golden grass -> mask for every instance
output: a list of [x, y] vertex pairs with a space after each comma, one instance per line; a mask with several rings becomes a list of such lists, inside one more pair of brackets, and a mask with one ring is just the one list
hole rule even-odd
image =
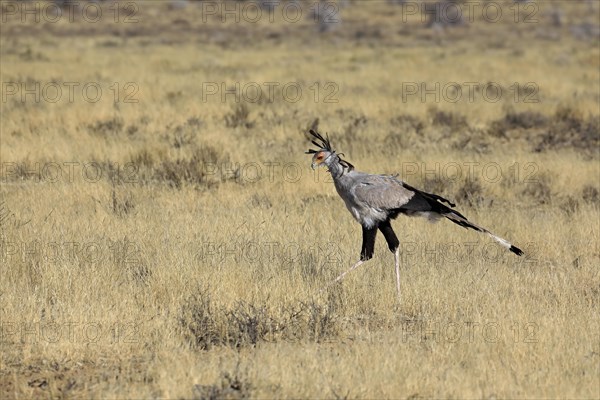
[[[2, 25], [2, 82], [96, 82], [104, 89], [100, 101], [90, 104], [79, 96], [73, 102], [21, 101], [18, 94], [2, 102], [0, 163], [2, 243], [0, 392], [3, 398], [281, 398], [432, 398], [599, 398], [599, 278], [598, 50], [597, 39], [579, 40], [570, 33], [568, 25], [586, 21], [586, 5], [561, 4], [569, 23], [553, 29], [545, 16], [548, 3], [540, 3], [540, 23], [527, 25], [477, 23], [438, 34], [413, 20], [399, 25], [398, 7], [357, 3], [341, 9], [343, 21], [339, 29], [319, 35], [310, 21], [249, 24], [203, 23], [198, 3], [181, 10], [168, 10], [166, 4], [140, 3], [140, 22], [134, 25], [78, 22], [49, 26], [11, 21]], [[458, 201], [461, 213], [521, 247], [527, 253], [520, 259], [481, 236], [453, 225], [400, 217], [394, 223], [402, 245], [402, 304], [396, 304], [392, 256], [380, 236], [374, 259], [328, 290], [319, 289], [357, 260], [361, 230], [345, 209], [325, 171], [311, 172], [304, 132], [315, 123], [360, 171], [401, 174], [410, 183]], [[536, 82], [540, 103], [521, 103], [506, 95], [499, 102], [402, 100], [402, 83], [446, 84], [452, 82], [496, 82], [506, 90], [514, 83]], [[218, 94], [202, 102], [202, 82], [233, 84], [279, 82], [274, 103], [221, 101]], [[298, 81], [304, 93], [298, 102], [283, 101], [279, 89]], [[123, 103], [125, 83], [135, 83], [137, 103]], [[337, 104], [324, 102], [324, 83], [335, 84]], [[120, 101], [115, 104], [110, 86], [119, 81]], [[317, 102], [310, 86], [321, 84]]]

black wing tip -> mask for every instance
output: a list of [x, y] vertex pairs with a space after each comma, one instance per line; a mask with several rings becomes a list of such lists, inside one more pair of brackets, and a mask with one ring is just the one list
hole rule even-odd
[[519, 256], [522, 256], [524, 254], [522, 250], [513, 245], [512, 244], [509, 250]]
[[430, 195], [435, 199], [443, 203], [445, 203], [449, 205], [449, 206], [453, 208], [457, 205], [453, 202], [441, 196], [433, 194], [428, 194]]

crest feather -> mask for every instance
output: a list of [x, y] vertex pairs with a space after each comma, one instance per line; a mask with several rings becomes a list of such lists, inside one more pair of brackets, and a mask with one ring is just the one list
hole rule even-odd
[[[312, 143], [319, 148], [318, 150], [312, 149], [308, 149], [304, 154], [314, 154], [320, 151], [325, 150], [335, 154], [335, 150], [332, 149], [328, 135], [326, 133], [326, 137], [324, 137], [313, 129], [310, 129], [309, 132], [316, 140], [311, 140]], [[350, 171], [354, 169], [353, 165], [340, 157], [344, 153], [339, 153], [341, 154], [337, 156], [341, 165], [349, 169]], [[321, 143], [316, 142], [320, 141]]]

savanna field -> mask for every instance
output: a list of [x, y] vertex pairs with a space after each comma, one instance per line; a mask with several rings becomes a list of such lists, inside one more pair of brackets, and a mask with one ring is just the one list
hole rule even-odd
[[[64, 398], [523, 398], [600, 398], [600, 64], [599, 1], [480, 2], [444, 4], [394, 1], [283, 1], [270, 7], [266, 2], [156, 1], [56, 3], [1, 1], [0, 238], [0, 395], [1, 399]], [[519, 258], [482, 235], [451, 224], [401, 216], [392, 223], [401, 243], [402, 302], [396, 300], [393, 256], [379, 234], [374, 257], [339, 283], [320, 290], [359, 259], [362, 230], [346, 209], [325, 169], [311, 171], [307, 131], [312, 128], [328, 134], [335, 149], [363, 172], [397, 174], [411, 185], [453, 200], [465, 216], [518, 246], [526, 253]]]

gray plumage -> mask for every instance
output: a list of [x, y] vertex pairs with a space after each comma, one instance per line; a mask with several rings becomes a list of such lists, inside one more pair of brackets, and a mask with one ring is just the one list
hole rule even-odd
[[395, 218], [400, 214], [411, 216], [423, 216], [435, 221], [443, 217], [458, 225], [484, 233], [517, 255], [523, 255], [522, 251], [505, 240], [493, 234], [486, 229], [467, 220], [465, 216], [452, 208], [456, 205], [441, 196], [419, 190], [400, 180], [397, 176], [369, 174], [355, 170], [354, 166], [339, 156], [331, 146], [329, 139], [322, 136], [313, 130], [309, 131], [315, 139], [311, 142], [317, 146], [318, 150], [311, 149], [306, 153], [313, 154], [312, 165], [313, 169], [323, 165], [327, 167], [332, 176], [336, 190], [353, 216], [361, 225], [363, 229], [363, 243], [360, 260], [348, 271], [338, 277], [336, 281], [342, 280], [343, 276], [373, 256], [375, 238], [378, 229], [382, 232], [388, 244], [389, 249], [394, 253], [396, 262], [397, 285], [398, 295], [400, 294], [399, 263], [399, 242], [390, 224], [390, 220]]

